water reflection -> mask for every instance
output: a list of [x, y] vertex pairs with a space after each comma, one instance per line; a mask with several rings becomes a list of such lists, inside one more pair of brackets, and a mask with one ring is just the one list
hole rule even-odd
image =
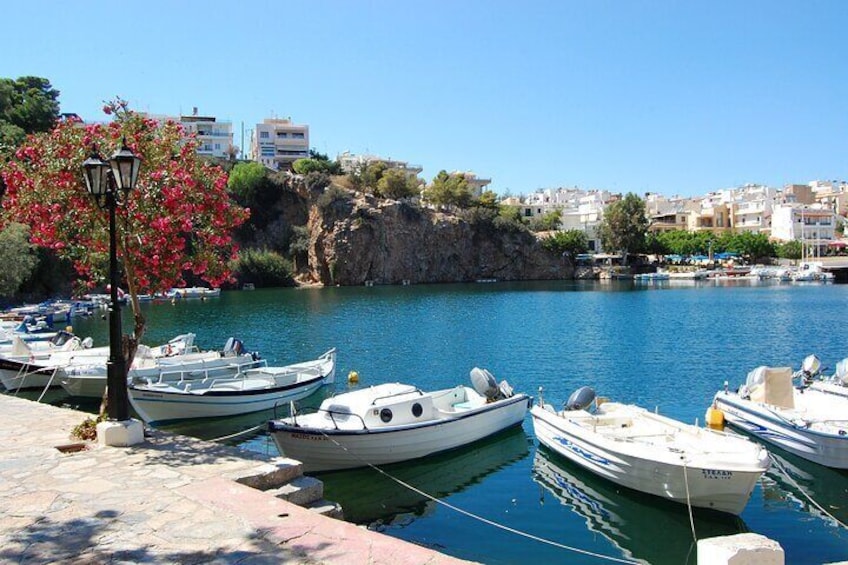
[[843, 524], [848, 524], [848, 472], [818, 465], [795, 456], [781, 449], [769, 446], [773, 462], [763, 479], [763, 495], [765, 508], [780, 508], [791, 506], [818, 517], [835, 526], [834, 518]]
[[[462, 491], [470, 486], [478, 483], [495, 471], [525, 457], [529, 451], [527, 436], [521, 427], [517, 427], [457, 450], [407, 462], [383, 466], [386, 473], [436, 498], [442, 498]], [[344, 510], [345, 520], [377, 529], [390, 525], [398, 526], [434, 511], [437, 503], [371, 468], [361, 468], [352, 470], [323, 473], [318, 475], [324, 483], [324, 492], [327, 499], [339, 502]]]
[[[533, 465], [533, 478], [540, 486], [540, 504], [545, 504], [547, 495], [551, 494], [560, 502], [585, 519], [587, 528], [602, 535], [621, 549], [625, 556], [652, 564], [672, 564], [697, 563], [697, 557], [688, 512], [685, 506], [620, 487], [589, 473], [540, 446], [536, 452]], [[700, 509], [694, 512], [695, 529], [698, 539], [745, 532], [749, 529], [739, 517]]]

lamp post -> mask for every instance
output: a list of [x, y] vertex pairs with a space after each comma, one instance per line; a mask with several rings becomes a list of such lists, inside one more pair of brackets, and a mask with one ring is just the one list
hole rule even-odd
[[127, 146], [124, 138], [121, 149], [112, 155], [108, 162], [104, 162], [94, 148], [90, 157], [83, 162], [83, 169], [87, 188], [100, 210], [107, 209], [109, 214], [110, 257], [109, 266], [111, 293], [111, 302], [109, 310], [109, 334], [110, 352], [107, 364], [108, 420], [125, 421], [129, 419], [128, 393], [126, 383], [127, 373], [122, 344], [122, 326], [118, 291], [119, 275], [116, 244], [116, 208], [125, 203], [137, 180], [141, 160]]

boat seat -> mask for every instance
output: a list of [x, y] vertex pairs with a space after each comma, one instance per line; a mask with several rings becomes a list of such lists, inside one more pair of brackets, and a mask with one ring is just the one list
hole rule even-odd
[[473, 404], [469, 400], [464, 402], [456, 403], [452, 405], [452, 408], [457, 411], [463, 411], [470, 410], [474, 408]]

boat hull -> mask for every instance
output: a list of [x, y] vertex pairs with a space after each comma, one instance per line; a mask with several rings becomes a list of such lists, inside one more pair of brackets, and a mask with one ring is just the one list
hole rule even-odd
[[741, 398], [737, 393], [719, 392], [714, 399], [714, 405], [724, 413], [725, 420], [731, 425], [763, 441], [777, 446], [795, 455], [821, 465], [839, 469], [848, 469], [848, 436], [844, 427], [831, 433], [825, 433], [809, 428], [801, 423], [797, 424], [783, 417], [774, 410], [765, 405]]
[[0, 381], [7, 390], [12, 391], [28, 389], [44, 389], [47, 385], [56, 386], [60, 384], [56, 369], [52, 367], [44, 367], [40, 365], [27, 363], [6, 358], [0, 358]]
[[174, 392], [163, 392], [128, 386], [130, 404], [139, 416], [147, 423], [152, 424], [185, 419], [233, 416], [266, 410], [305, 398], [318, 390], [326, 383], [324, 377], [318, 377], [300, 383], [267, 389], [239, 391], [210, 391], [204, 394], [197, 394]]
[[531, 410], [534, 432], [539, 442], [559, 455], [596, 474], [619, 485], [676, 502], [738, 515], [742, 512], [759, 478], [767, 467], [755, 468], [726, 467], [695, 461], [686, 462], [681, 453], [649, 457], [644, 445], [622, 441], [615, 441], [602, 435], [589, 433], [582, 427], [540, 406], [534, 406]]
[[311, 472], [326, 471], [374, 465], [380, 465], [415, 459], [463, 446], [513, 426], [520, 425], [524, 418], [531, 398], [524, 394], [517, 394], [512, 397], [485, 405], [452, 418], [433, 420], [420, 423], [376, 429], [347, 430], [304, 428], [280, 420], [269, 422], [269, 431], [282, 454], [302, 462], [304, 471]]

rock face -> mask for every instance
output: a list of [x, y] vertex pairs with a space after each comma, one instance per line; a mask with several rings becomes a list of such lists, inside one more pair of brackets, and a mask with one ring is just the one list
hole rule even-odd
[[337, 197], [311, 207], [309, 222], [310, 233], [309, 276], [313, 281], [327, 285], [396, 284], [410, 283], [467, 282], [481, 279], [514, 280], [535, 280], [568, 279], [573, 277], [573, 266], [557, 253], [550, 252], [542, 248], [535, 236], [524, 231], [497, 229], [491, 221], [470, 222], [451, 214], [446, 214], [401, 201], [376, 199], [368, 195], [337, 193]]

